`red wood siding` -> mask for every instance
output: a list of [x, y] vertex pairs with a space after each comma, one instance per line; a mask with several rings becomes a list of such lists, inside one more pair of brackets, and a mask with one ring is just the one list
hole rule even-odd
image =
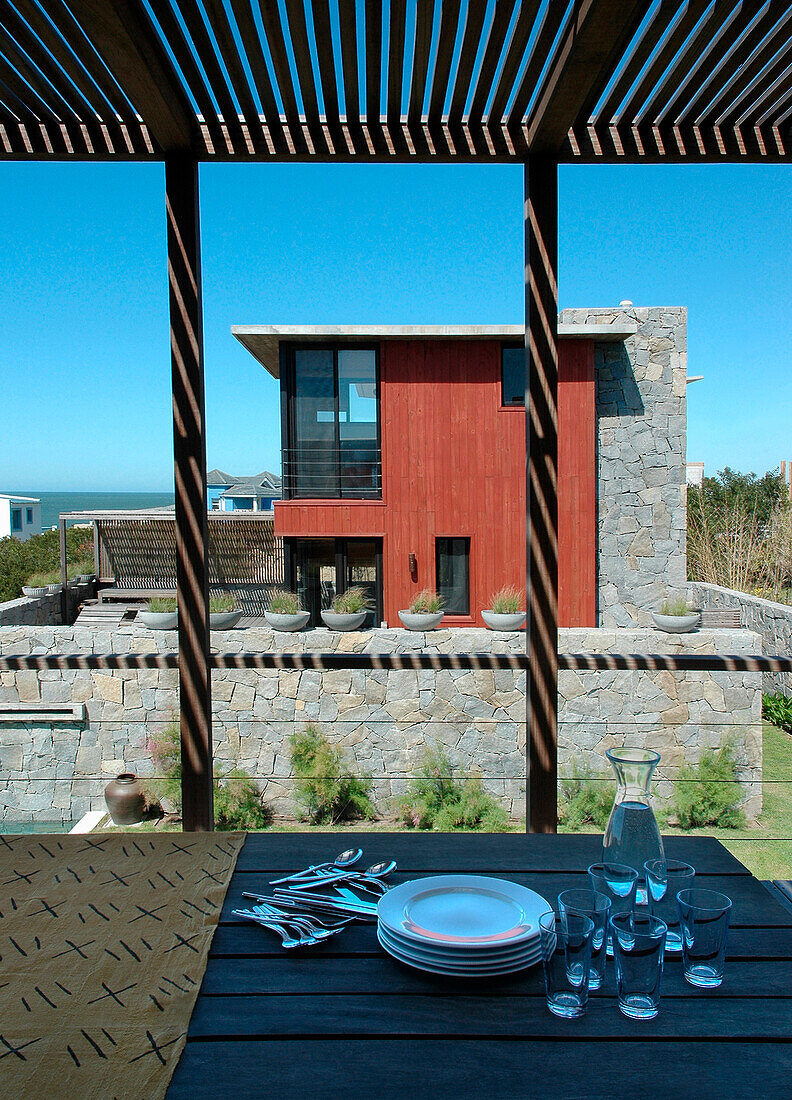
[[[383, 342], [380, 357], [383, 502], [327, 501], [286, 501], [275, 503], [275, 533], [288, 537], [382, 537], [384, 615], [389, 624], [398, 624], [397, 614], [421, 588], [435, 587], [434, 539], [443, 535], [470, 538], [470, 616], [447, 617], [446, 623], [463, 625], [482, 624], [480, 610], [489, 606], [491, 594], [504, 585], [525, 585], [525, 420], [523, 408], [501, 406], [500, 344], [495, 341], [404, 341]], [[559, 621], [561, 625], [596, 625], [596, 491], [593, 346], [589, 341], [561, 341], [559, 377]], [[417, 558], [417, 582], [410, 579], [409, 554]]]

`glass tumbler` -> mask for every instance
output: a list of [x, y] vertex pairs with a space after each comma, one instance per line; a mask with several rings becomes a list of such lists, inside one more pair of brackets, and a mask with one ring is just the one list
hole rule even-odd
[[692, 887], [696, 870], [690, 865], [676, 860], [659, 859], [647, 861], [644, 866], [646, 874], [647, 892], [647, 901], [650, 913], [662, 919], [668, 927], [665, 951], [669, 954], [682, 952], [682, 938], [677, 897], [679, 891]]
[[625, 1015], [634, 1019], [651, 1019], [658, 1014], [662, 980], [665, 942], [667, 927], [662, 920], [648, 914], [645, 910], [638, 916], [626, 913], [611, 916], [610, 922], [612, 937], [619, 1009]]
[[607, 924], [611, 910], [611, 900], [605, 894], [586, 888], [563, 890], [558, 896], [558, 902], [562, 923], [566, 920], [568, 914], [581, 914], [591, 919], [594, 925], [589, 976], [589, 990], [596, 990], [600, 988], [604, 977], [607, 956], [606, 951]]
[[592, 920], [582, 914], [568, 913], [565, 921], [551, 911], [543, 915], [539, 920], [541, 949], [546, 991], [547, 1006], [551, 1013], [562, 1018], [576, 1018], [585, 1014], [588, 1000], [591, 945], [594, 928]]
[[[633, 914], [635, 910], [638, 872], [630, 866], [616, 863], [599, 863], [591, 865], [588, 869], [589, 880], [592, 890], [604, 894], [611, 902], [611, 916], [623, 913]], [[612, 937], [609, 925], [608, 926], [606, 951], [609, 956], [613, 956]]]
[[724, 973], [726, 947], [732, 902], [726, 895], [707, 889], [694, 888], [682, 890], [677, 894], [677, 899], [682, 932], [683, 969], [685, 979], [694, 986], [705, 988], [713, 988], [721, 985]]

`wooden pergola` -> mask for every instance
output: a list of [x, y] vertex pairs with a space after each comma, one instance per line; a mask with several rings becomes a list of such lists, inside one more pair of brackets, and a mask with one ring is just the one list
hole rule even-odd
[[[556, 830], [557, 590], [557, 166], [562, 163], [789, 162], [792, 143], [792, 3], [700, 0], [343, 0], [0, 0], [0, 158], [7, 160], [165, 161], [170, 301], [179, 612], [179, 656], [7, 657], [1, 668], [89, 667], [126, 668], [179, 663], [184, 827], [212, 829], [211, 667], [267, 667], [261, 655], [210, 656], [198, 164], [216, 161], [522, 162], [525, 169], [525, 303], [529, 625], [525, 660], [528, 690], [528, 826], [535, 831]], [[564, 656], [563, 667], [792, 669], [789, 658], [692, 658]], [[425, 667], [443, 665], [433, 654], [379, 656], [268, 655], [280, 667]], [[454, 667], [514, 667], [513, 658], [470, 655]]]

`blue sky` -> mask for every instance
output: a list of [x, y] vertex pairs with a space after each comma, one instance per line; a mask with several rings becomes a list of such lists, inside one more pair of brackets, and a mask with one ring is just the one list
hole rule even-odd
[[[278, 386], [229, 334], [232, 323], [522, 322], [522, 172], [510, 166], [434, 166], [211, 165], [201, 168], [208, 462], [237, 474], [279, 468]], [[51, 490], [168, 490], [172, 488], [169, 350], [162, 167], [158, 165], [57, 165], [0, 163], [0, 370], [4, 432], [0, 433], [0, 487]], [[788, 323], [792, 293], [792, 177], [784, 166], [567, 166], [560, 169], [559, 292], [560, 306], [612, 305], [627, 297], [637, 305], [687, 305], [689, 312], [689, 372], [706, 378], [689, 389], [688, 458], [705, 462], [708, 474], [727, 465], [761, 473], [792, 457], [789, 423], [792, 371]]]

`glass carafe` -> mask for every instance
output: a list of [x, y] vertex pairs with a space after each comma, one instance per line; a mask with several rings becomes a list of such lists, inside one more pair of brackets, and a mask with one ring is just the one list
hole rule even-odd
[[606, 754], [615, 771], [618, 787], [603, 839], [603, 862], [625, 864], [634, 868], [639, 875], [637, 901], [641, 904], [646, 903], [646, 893], [644, 863], [650, 859], [664, 859], [663, 843], [649, 797], [649, 788], [653, 772], [661, 756], [652, 750], [625, 747], [607, 750]]

